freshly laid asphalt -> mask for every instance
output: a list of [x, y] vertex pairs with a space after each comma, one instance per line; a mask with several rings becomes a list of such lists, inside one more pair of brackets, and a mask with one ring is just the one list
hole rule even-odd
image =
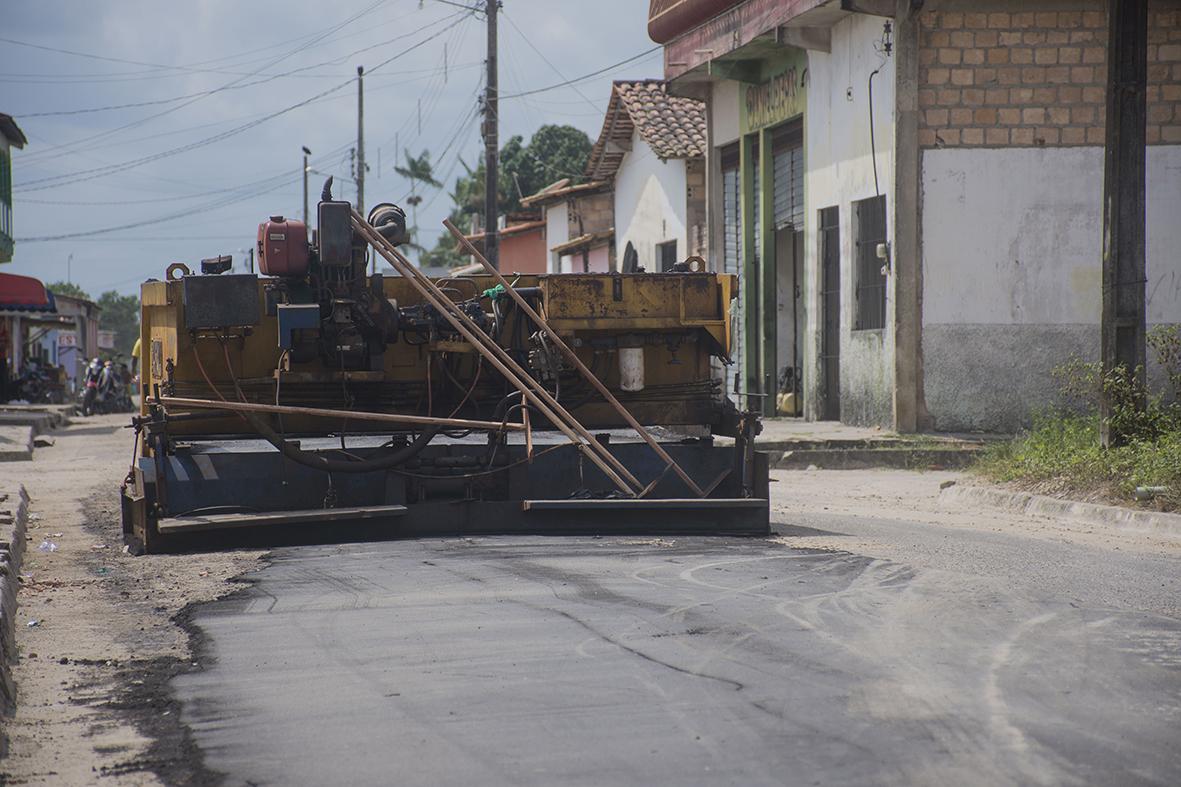
[[193, 621], [205, 635], [204, 669], [176, 678], [174, 688], [207, 768], [225, 774], [227, 785], [410, 785], [1181, 784], [1181, 619], [1175, 612], [1181, 560], [900, 522], [883, 524], [832, 516], [810, 526], [911, 542], [917, 560], [899, 563], [846, 553], [798, 550], [774, 541], [700, 538], [503, 538], [407, 541], [281, 549], [248, 590], [198, 609]]

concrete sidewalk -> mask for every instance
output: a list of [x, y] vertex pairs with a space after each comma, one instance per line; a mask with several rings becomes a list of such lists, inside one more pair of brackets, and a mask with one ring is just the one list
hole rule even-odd
[[[805, 469], [809, 468], [836, 469], [896, 468], [901, 469], [944, 469], [963, 468], [973, 463], [989, 437], [982, 435], [931, 433], [902, 435], [878, 428], [857, 427], [835, 422], [813, 422], [790, 418], [772, 418], [763, 420], [763, 431], [755, 440], [757, 450], [771, 455], [771, 467], [779, 469]], [[717, 437], [715, 442], [720, 445], [733, 444], [732, 438]]]

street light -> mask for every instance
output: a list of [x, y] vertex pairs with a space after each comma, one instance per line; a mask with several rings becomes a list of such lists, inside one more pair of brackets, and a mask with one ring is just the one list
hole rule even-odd
[[305, 227], [308, 226], [309, 218], [308, 195], [308, 175], [309, 171], [308, 158], [311, 154], [310, 149], [306, 146], [302, 146], [303, 158], [303, 220]]

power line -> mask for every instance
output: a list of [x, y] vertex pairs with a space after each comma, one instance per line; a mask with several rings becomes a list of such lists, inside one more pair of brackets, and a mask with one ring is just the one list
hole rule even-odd
[[529, 96], [576, 84], [603, 74], [651, 55], [662, 50], [661, 46], [656, 46], [629, 58], [578, 77], [543, 87], [500, 96], [501, 100]]
[[[509, 24], [525, 42], [554, 72], [560, 78], [564, 80], [568, 79], [564, 73], [541, 52], [515, 23], [509, 15], [502, 14]], [[601, 112], [598, 106], [592, 101], [576, 87], [571, 84], [572, 89], [587, 103], [591, 105], [597, 112]]]

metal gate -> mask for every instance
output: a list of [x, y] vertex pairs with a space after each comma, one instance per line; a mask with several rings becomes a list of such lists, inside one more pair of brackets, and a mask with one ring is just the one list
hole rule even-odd
[[820, 210], [819, 234], [821, 257], [821, 388], [820, 395], [821, 403], [820, 416], [822, 420], [840, 420], [840, 259], [839, 208], [834, 206]]

